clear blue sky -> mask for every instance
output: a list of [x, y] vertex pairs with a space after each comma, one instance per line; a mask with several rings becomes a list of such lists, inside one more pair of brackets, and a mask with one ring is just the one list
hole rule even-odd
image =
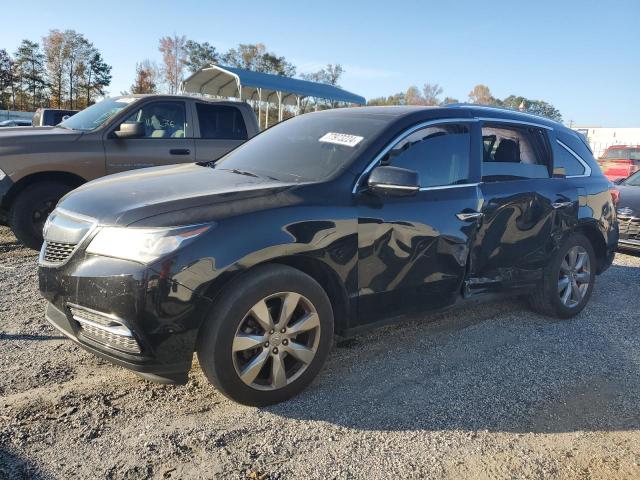
[[370, 1], [324, 0], [319, 2], [291, 1], [197, 1], [193, 0], [61, 1], [28, 0], [3, 6], [0, 24], [0, 47], [13, 52], [22, 38], [38, 40], [51, 29], [74, 29], [82, 33], [102, 51], [106, 61], [113, 66], [112, 95], [128, 89], [133, 80], [136, 62], [146, 58], [161, 60], [156, 46], [160, 36], [176, 33], [201, 42], [208, 41], [223, 51], [240, 43], [266, 43], [267, 48], [297, 64], [299, 72], [315, 70], [326, 63], [340, 63], [347, 69], [341, 86], [369, 98], [406, 90], [410, 84], [440, 83], [445, 95], [464, 100], [475, 83], [483, 83], [489, 86], [494, 96], [502, 98], [511, 94], [549, 101], [558, 108], [566, 121], [573, 120], [576, 124], [608, 126], [640, 126], [640, 1], [550, 0], [521, 1], [515, 0]]

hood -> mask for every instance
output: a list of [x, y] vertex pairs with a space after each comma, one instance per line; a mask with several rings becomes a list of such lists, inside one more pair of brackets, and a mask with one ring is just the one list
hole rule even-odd
[[630, 214], [637, 217], [640, 217], [640, 186], [635, 186], [617, 185], [616, 187], [620, 193], [620, 199], [618, 204], [616, 208], [619, 210], [629, 208], [634, 212]]
[[255, 211], [295, 201], [284, 193], [297, 184], [246, 175], [195, 164], [185, 164], [173, 166], [148, 168], [109, 176], [92, 181], [69, 193], [58, 204], [59, 208], [97, 219], [101, 225], [128, 225], [164, 227], [210, 222], [219, 218], [249, 211]]
[[12, 147], [17, 143], [28, 142], [30, 143], [42, 141], [51, 141], [62, 140], [67, 141], [75, 139], [81, 136], [83, 132], [76, 131], [57, 127], [16, 127], [0, 129], [0, 147]]

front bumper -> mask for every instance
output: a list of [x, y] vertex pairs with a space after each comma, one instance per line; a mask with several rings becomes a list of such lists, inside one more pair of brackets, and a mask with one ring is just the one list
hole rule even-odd
[[[48, 300], [46, 319], [61, 332], [88, 351], [111, 362], [129, 369], [151, 380], [164, 383], [185, 383], [190, 369], [198, 330], [209, 306], [209, 301], [173, 280], [170, 274], [158, 274], [155, 270], [133, 262], [89, 255], [79, 251], [67, 263], [58, 267], [39, 266], [39, 282], [41, 294]], [[126, 351], [117, 343], [110, 341], [108, 336], [87, 335], [86, 325], [77, 319], [72, 310], [76, 305], [119, 319], [125, 331], [131, 333], [140, 349]]]

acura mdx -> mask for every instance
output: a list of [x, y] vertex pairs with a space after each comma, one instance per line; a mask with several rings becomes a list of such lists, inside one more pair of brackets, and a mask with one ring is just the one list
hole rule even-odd
[[195, 352], [207, 378], [226, 396], [244, 404], [264, 405], [282, 401], [300, 392], [318, 374], [330, 351], [335, 334], [343, 336], [417, 312], [447, 308], [482, 296], [517, 295], [528, 297], [532, 310], [562, 319], [576, 316], [589, 302], [597, 276], [611, 265], [619, 236], [611, 188], [582, 137], [558, 123], [536, 116], [488, 107], [458, 105], [447, 107], [374, 107], [332, 110], [302, 115], [272, 127], [216, 161], [152, 168], [109, 176], [89, 182], [65, 196], [46, 222], [39, 264], [39, 288], [47, 300], [46, 319], [86, 350], [158, 382], [185, 383]]

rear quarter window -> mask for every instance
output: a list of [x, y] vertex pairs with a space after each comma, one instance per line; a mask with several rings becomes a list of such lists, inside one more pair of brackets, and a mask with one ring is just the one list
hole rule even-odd
[[556, 131], [557, 138], [572, 150], [591, 167], [592, 172], [601, 172], [600, 168], [593, 156], [592, 153], [583, 140], [579, 138], [577, 133], [573, 132]]
[[212, 105], [200, 103], [196, 103], [196, 109], [198, 117], [201, 138], [206, 139], [221, 139], [244, 140], [248, 139], [246, 126], [241, 112], [238, 108], [227, 105]]

